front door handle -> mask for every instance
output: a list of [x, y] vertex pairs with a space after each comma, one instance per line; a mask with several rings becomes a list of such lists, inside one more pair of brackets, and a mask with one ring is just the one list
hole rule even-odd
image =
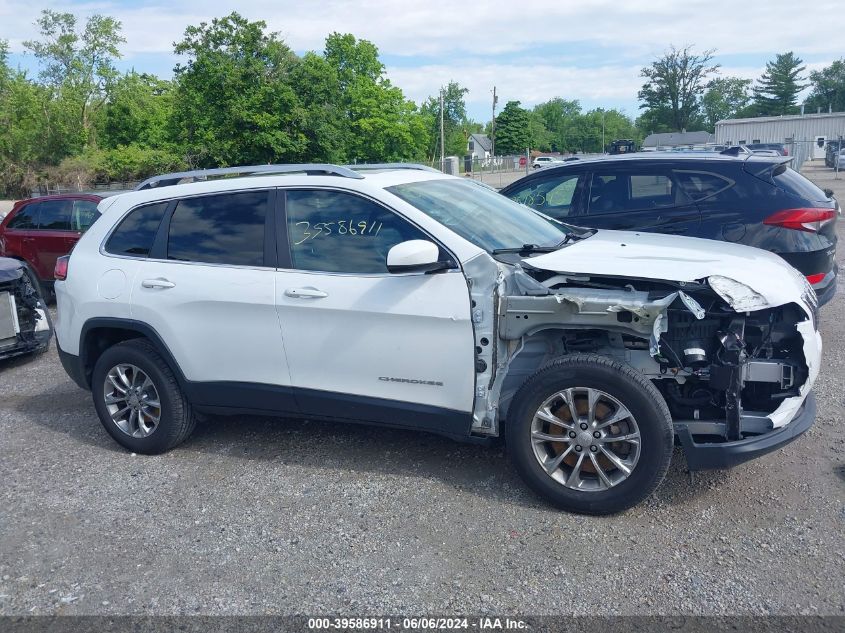
[[328, 293], [312, 287], [304, 287], [302, 288], [290, 288], [285, 291], [285, 295], [292, 298], [323, 298], [328, 297]]
[[167, 289], [174, 288], [176, 285], [168, 280], [159, 278], [160, 279], [149, 279], [143, 280], [141, 284], [143, 288], [156, 289]]

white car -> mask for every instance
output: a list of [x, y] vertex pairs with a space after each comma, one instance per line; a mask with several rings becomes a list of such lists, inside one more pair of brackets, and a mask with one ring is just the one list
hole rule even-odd
[[[139, 191], [104, 199], [97, 208], [103, 215], [57, 265], [58, 345], [63, 367], [80, 386], [91, 391], [99, 419], [114, 440], [135, 453], [161, 453], [189, 437], [199, 412], [227, 414], [260, 413], [366, 423], [434, 432], [468, 442], [488, 442], [503, 436], [518, 471], [532, 488], [562, 509], [590, 513], [618, 512], [646, 498], [664, 478], [677, 437], [691, 469], [729, 466], [773, 450], [810, 428], [816, 411], [811, 388], [819, 370], [821, 341], [817, 330], [815, 296], [805, 279], [775, 254], [743, 246], [676, 236], [578, 229], [552, 220], [475, 183], [420, 167], [306, 165], [224, 169], [160, 176], [143, 183]], [[247, 177], [209, 179], [236, 172]]]
[[551, 156], [536, 156], [532, 162], [532, 166], [534, 169], [551, 166], [563, 162], [560, 158]]

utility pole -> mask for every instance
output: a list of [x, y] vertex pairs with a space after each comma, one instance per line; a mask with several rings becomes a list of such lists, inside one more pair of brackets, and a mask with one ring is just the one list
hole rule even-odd
[[493, 90], [492, 112], [491, 135], [491, 158], [495, 158], [495, 131], [496, 119], [495, 117], [498, 98], [496, 92], [496, 88], [494, 85]]
[[605, 138], [605, 112], [603, 108], [601, 109], [602, 123], [602, 141], [601, 152], [602, 152], [606, 151]]
[[440, 94], [440, 139], [441, 161], [441, 171], [444, 171], [445, 165], [445, 145], [444, 122], [444, 101], [443, 90], [441, 87]]

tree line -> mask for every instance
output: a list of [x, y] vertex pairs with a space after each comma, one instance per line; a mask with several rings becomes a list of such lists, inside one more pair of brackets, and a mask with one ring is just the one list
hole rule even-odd
[[[8, 43], [0, 39], [0, 191], [19, 198], [42, 181], [84, 187], [96, 182], [137, 180], [154, 173], [190, 168], [283, 162], [350, 162], [433, 161], [440, 155], [441, 104], [446, 155], [464, 155], [470, 133], [493, 133], [492, 122], [475, 122], [466, 115], [466, 88], [453, 81], [418, 105], [388, 79], [376, 45], [350, 34], [332, 33], [326, 39], [323, 51], [297, 55], [262, 21], [250, 21], [237, 13], [185, 28], [183, 39], [173, 44], [179, 61], [170, 80], [132, 70], [121, 73], [115, 68], [124, 41], [119, 20], [97, 14], [82, 22], [72, 14], [45, 10], [38, 21], [39, 38], [24, 43], [39, 63], [37, 77], [10, 65]], [[776, 57], [757, 81], [721, 76], [711, 50], [698, 54], [689, 47], [671, 50], [641, 71], [645, 82], [639, 94], [642, 112], [636, 122], [619, 110], [596, 108], [584, 111], [579, 101], [556, 97], [528, 109], [515, 100], [508, 101], [495, 119], [496, 154], [520, 154], [527, 149], [563, 152], [598, 152], [613, 139], [629, 138], [639, 142], [650, 132], [709, 129], [722, 118], [798, 112], [797, 96], [806, 86], [803, 61], [790, 52]], [[845, 111], [845, 59], [808, 75], [812, 90], [806, 107]]]
[[713, 132], [717, 121], [724, 119], [798, 114], [801, 110], [798, 100], [800, 93], [810, 85], [811, 91], [804, 104], [806, 114], [830, 110], [837, 112], [845, 111], [845, 59], [835, 61], [829, 66], [805, 75], [806, 67], [803, 61], [791, 51], [778, 55], [766, 64], [765, 72], [756, 80], [720, 75], [720, 65], [713, 62], [713, 49], [696, 54], [690, 46], [680, 49], [672, 47], [666, 54], [641, 70], [641, 76], [646, 80], [638, 94], [643, 112], [637, 120], [637, 128], [649, 132], [665, 132], [702, 129]]

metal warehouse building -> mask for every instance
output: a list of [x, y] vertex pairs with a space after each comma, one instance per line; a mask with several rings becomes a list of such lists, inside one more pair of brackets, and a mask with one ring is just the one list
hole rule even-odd
[[795, 158], [795, 164], [797, 168], [806, 160], [824, 158], [826, 141], [835, 140], [845, 135], [845, 112], [833, 113], [723, 120], [716, 123], [715, 134], [717, 144], [733, 145], [751, 143], [784, 143]]

